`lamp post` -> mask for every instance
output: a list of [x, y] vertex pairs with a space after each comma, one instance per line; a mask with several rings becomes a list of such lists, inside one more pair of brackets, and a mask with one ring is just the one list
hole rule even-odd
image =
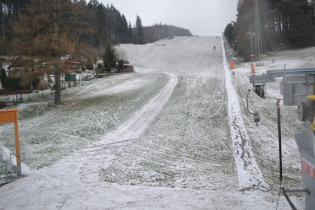
[[252, 32], [248, 31], [250, 32], [245, 33], [250, 36], [250, 45], [251, 47], [250, 54], [253, 55], [253, 51], [252, 42], [252, 36], [257, 35], [253, 32]]
[[254, 70], [253, 60], [254, 56], [253, 52], [252, 39], [252, 38], [255, 34], [255, 33], [248, 31], [250, 32], [245, 33], [250, 36], [250, 42], [251, 48], [250, 53], [251, 61], [251, 65], [252, 73], [255, 73]]

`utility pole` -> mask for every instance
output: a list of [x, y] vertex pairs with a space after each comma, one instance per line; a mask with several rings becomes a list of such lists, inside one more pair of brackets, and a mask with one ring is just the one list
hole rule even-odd
[[255, 0], [255, 35], [256, 33], [255, 40], [255, 53], [257, 57], [259, 62], [261, 61], [261, 55], [263, 51], [262, 46], [262, 42], [261, 29], [260, 22], [259, 7], [258, 0]]
[[252, 40], [253, 42], [252, 37], [253, 35], [257, 35], [256, 34], [249, 31], [250, 32], [245, 33], [250, 36], [250, 44], [251, 48], [250, 52], [251, 64], [251, 72], [255, 74], [254, 68], [253, 59], [255, 55], [254, 56], [253, 51]]

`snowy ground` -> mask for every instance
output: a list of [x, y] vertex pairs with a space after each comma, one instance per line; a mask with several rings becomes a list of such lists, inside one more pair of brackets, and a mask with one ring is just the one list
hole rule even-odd
[[[27, 103], [19, 105], [19, 127], [23, 168], [24, 177], [0, 188], [0, 209], [232, 209], [276, 209], [279, 189], [278, 172], [278, 155], [275, 100], [263, 100], [253, 94], [250, 95], [250, 109], [260, 112], [261, 122], [258, 128], [254, 123], [251, 116], [245, 109], [245, 98], [248, 89], [249, 63], [238, 65], [234, 77], [230, 73], [223, 58], [222, 39], [214, 37], [181, 37], [170, 40], [164, 40], [143, 46], [133, 45], [122, 45], [118, 48], [136, 67], [136, 73], [120, 75], [91, 81], [86, 85], [69, 89], [63, 92], [64, 104], [56, 107], [49, 102], [51, 95], [47, 93], [40, 101]], [[304, 125], [298, 122], [294, 114], [294, 108], [281, 106], [283, 119], [284, 163], [284, 186], [288, 188], [302, 188], [300, 169], [300, 159], [293, 137], [293, 133], [303, 129]], [[301, 56], [311, 67], [315, 61], [310, 57], [314, 48], [308, 49], [309, 55], [304, 58], [305, 51], [278, 53], [266, 58], [265, 66], [258, 68], [257, 72], [263, 72], [267, 69], [281, 68], [286, 61], [288, 68], [302, 66]], [[2, 150], [14, 150], [13, 125], [0, 125]], [[273, 98], [279, 95], [277, 83], [267, 87], [269, 96]], [[298, 209], [303, 209], [303, 194], [299, 197], [291, 196]], [[290, 209], [285, 199], [281, 196], [278, 209]], [[243, 143], [237, 147], [239, 136]], [[240, 151], [250, 155], [241, 156]]]

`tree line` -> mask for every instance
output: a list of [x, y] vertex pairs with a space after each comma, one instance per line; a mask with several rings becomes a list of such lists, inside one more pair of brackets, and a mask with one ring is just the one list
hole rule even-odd
[[[0, 55], [15, 54], [15, 50], [12, 44], [16, 40], [18, 29], [25, 20], [31, 21], [36, 24], [44, 21], [53, 22], [53, 13], [55, 10], [59, 29], [61, 31], [66, 31], [67, 35], [78, 42], [83, 43], [98, 50], [103, 50], [108, 42], [113, 44], [126, 43], [142, 44], [171, 36], [181, 36], [192, 35], [188, 30], [172, 26], [161, 26], [157, 27], [153, 26], [147, 27], [143, 27], [141, 18], [137, 15], [136, 20], [136, 24], [133, 28], [132, 23], [127, 21], [126, 17], [122, 14], [112, 5], [105, 5], [96, 0], [90, 0], [88, 3], [84, 0], [57, 0], [57, 7], [55, 8], [52, 0], [0, 0], [1, 13], [0, 20]], [[36, 35], [40, 35], [43, 30], [37, 32], [35, 26], [24, 30], [33, 30], [34, 32], [30, 38], [36, 38]]]
[[250, 34], [252, 34], [252, 44], [255, 48], [255, 31], [255, 22], [257, 22], [257, 18], [255, 17], [256, 11], [256, 3], [258, 3], [259, 12], [260, 28], [262, 40], [262, 51], [264, 52], [276, 49], [277, 47], [284, 46], [301, 48], [299, 47], [313, 46], [315, 42], [315, 26], [314, 5], [309, 5], [310, 0], [239, 0], [237, 8], [237, 21], [228, 24], [225, 29], [224, 34], [230, 44], [238, 48], [239, 55], [246, 59], [249, 59], [250, 51]]
[[[93, 68], [93, 64], [91, 64], [91, 58], [100, 57], [103, 53], [103, 58], [110, 60], [104, 62], [102, 71], [110, 71], [112, 67], [120, 67], [124, 64], [122, 60], [117, 60], [115, 53], [111, 50], [113, 45], [123, 43], [128, 43], [143, 44], [150, 41], [154, 41], [157, 39], [148, 39], [147, 30], [143, 27], [141, 18], [137, 15], [135, 27], [132, 27], [131, 23], [127, 21], [125, 16], [118, 11], [113, 5], [104, 5], [96, 0], [90, 0], [88, 3], [84, 0], [0, 0], [0, 56], [5, 56], [12, 55], [14, 59], [12, 63], [20, 63], [24, 70], [23, 74], [21, 74], [20, 82], [24, 87], [33, 86], [35, 81], [45, 73], [54, 74], [55, 80], [55, 104], [61, 104], [61, 94], [60, 75], [66, 71], [67, 65], [61, 58], [65, 56], [71, 55], [70, 58], [75, 61], [80, 61], [87, 59], [88, 66]], [[172, 36], [181, 36], [182, 30], [173, 31], [175, 27], [169, 26]], [[154, 32], [162, 34], [156, 36], [160, 38], [166, 37], [164, 32], [157, 30]], [[8, 79], [1, 76], [3, 84], [9, 86]]]

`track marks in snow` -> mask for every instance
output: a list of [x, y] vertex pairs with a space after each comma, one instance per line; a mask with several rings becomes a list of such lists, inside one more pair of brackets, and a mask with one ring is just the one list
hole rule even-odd
[[[124, 123], [116, 130], [108, 134], [102, 138], [102, 140], [94, 144], [93, 148], [97, 147], [97, 148], [101, 147], [102, 148], [114, 145], [119, 146], [125, 146], [125, 143], [133, 140], [140, 137], [141, 135], [148, 127], [154, 120], [164, 106], [168, 101], [178, 81], [177, 76], [173, 74], [169, 74], [169, 80], [165, 87], [161, 89], [159, 93], [154, 97], [138, 111], [128, 120]], [[95, 172], [91, 179], [98, 179], [99, 175], [95, 173], [101, 170], [101, 168], [107, 168], [109, 164], [110, 160], [103, 162], [109, 155], [104, 154], [104, 150], [103, 149], [95, 151], [93, 157], [86, 161], [94, 164], [85, 164], [85, 167], [82, 167], [80, 173], [83, 174], [87, 173], [87, 171], [93, 171]], [[97, 163], [101, 162], [101, 164]]]
[[150, 124], [155, 118], [167, 102], [169, 99], [178, 81], [177, 76], [173, 74], [168, 74], [170, 78], [166, 86], [153, 98], [140, 110], [126, 122], [122, 125], [115, 131], [105, 136], [101, 142], [108, 143], [118, 141], [122, 141], [137, 138], [145, 131]]

